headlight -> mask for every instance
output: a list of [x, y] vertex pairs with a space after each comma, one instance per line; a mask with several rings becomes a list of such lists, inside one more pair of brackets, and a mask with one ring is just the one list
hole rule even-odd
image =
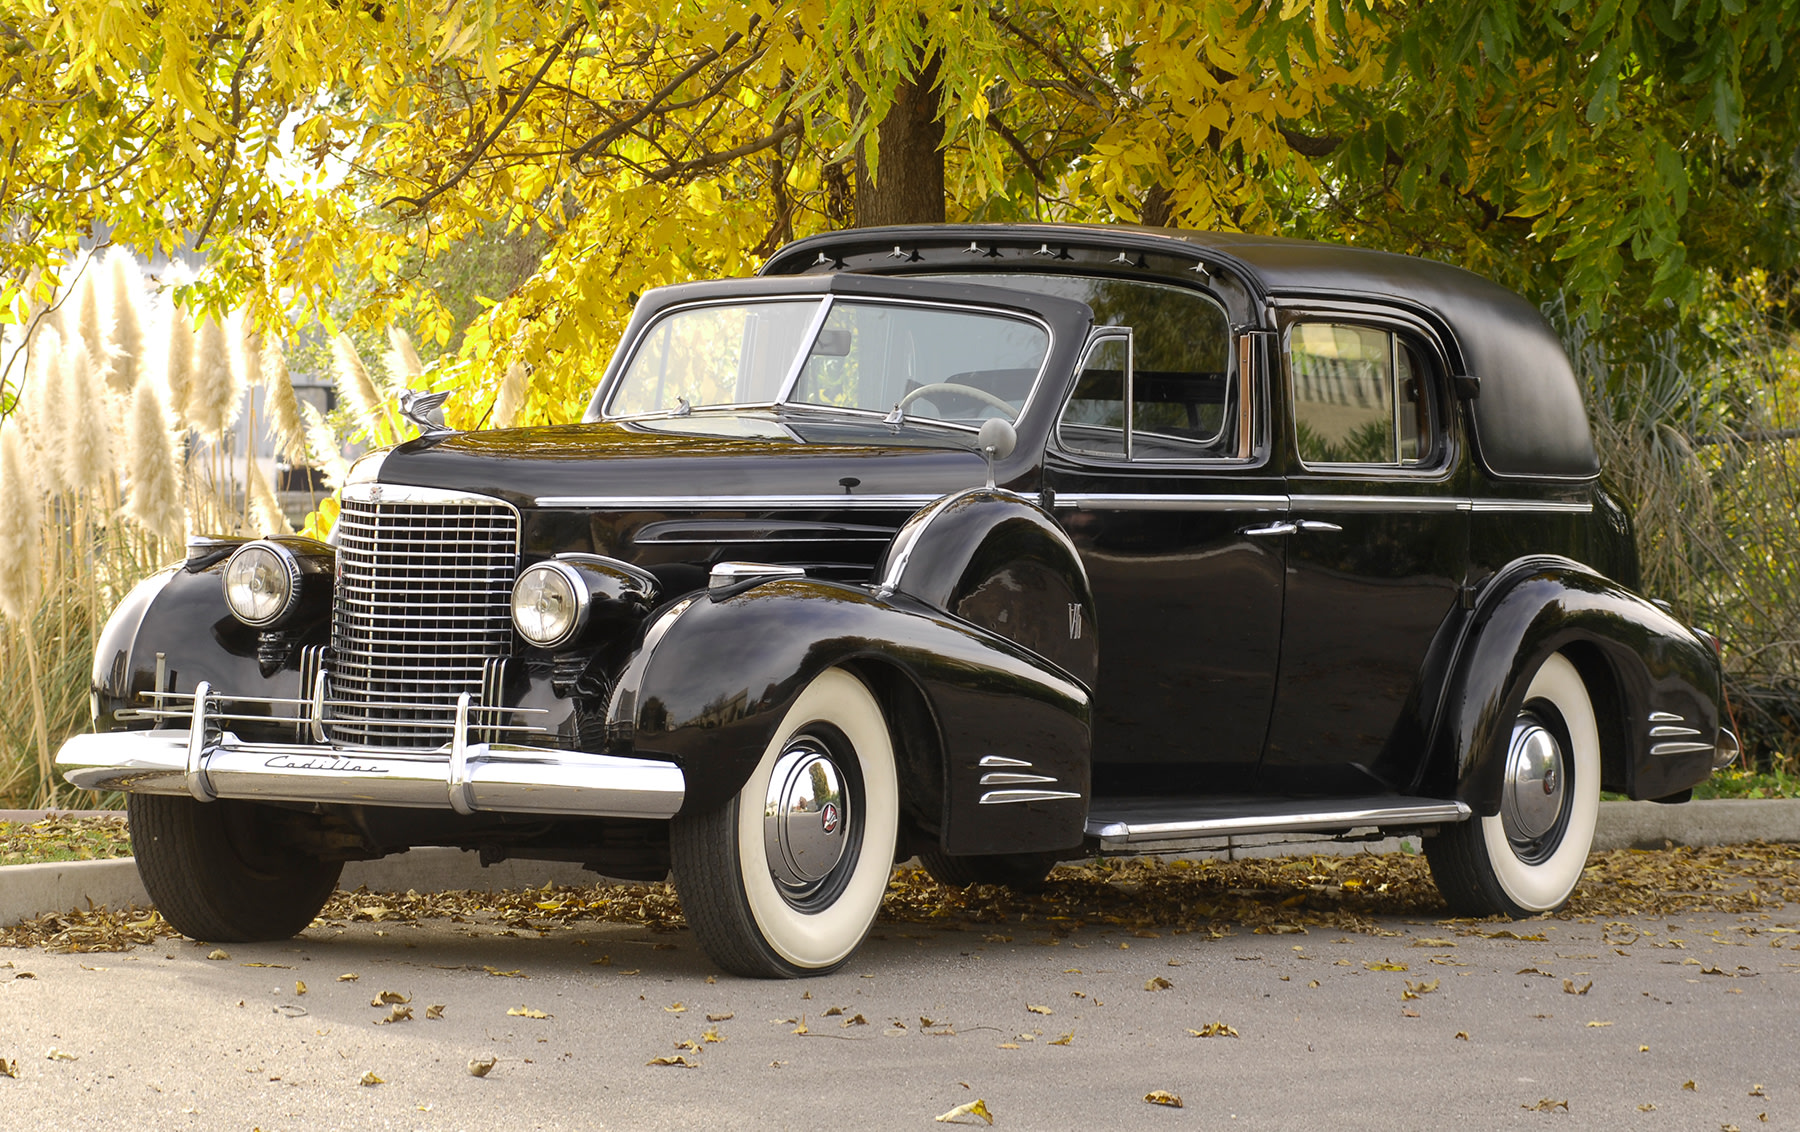
[[263, 628], [278, 622], [294, 608], [300, 595], [301, 568], [295, 556], [280, 544], [264, 541], [255, 541], [243, 545], [228, 559], [223, 575], [224, 596], [229, 609], [240, 621], [252, 627]]
[[549, 648], [570, 640], [579, 632], [586, 619], [589, 602], [587, 588], [573, 568], [565, 562], [550, 561], [535, 564], [521, 573], [512, 591], [512, 619], [520, 634], [533, 645]]

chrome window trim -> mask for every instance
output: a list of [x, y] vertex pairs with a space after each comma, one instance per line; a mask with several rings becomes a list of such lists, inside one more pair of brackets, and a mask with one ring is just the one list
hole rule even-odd
[[1240, 511], [1280, 512], [1310, 510], [1382, 513], [1405, 512], [1488, 512], [1591, 513], [1592, 502], [1472, 499], [1464, 496], [1338, 495], [1323, 494], [1251, 495], [1123, 493], [1056, 493], [1053, 508], [1093, 511], [1108, 510], [1177, 511]]
[[533, 501], [536, 507], [548, 509], [574, 509], [597, 508], [653, 511], [674, 508], [759, 511], [785, 509], [825, 510], [842, 509], [878, 509], [915, 511], [939, 498], [936, 494], [895, 493], [862, 495], [839, 494], [665, 496], [634, 496], [612, 495], [578, 496], [538, 496]]
[[1150, 493], [1056, 493], [1053, 499], [1053, 508], [1089, 511], [1181, 511], [1204, 512], [1238, 511], [1285, 512], [1291, 509], [1291, 500], [1284, 495], [1157, 494]]
[[[1405, 317], [1402, 312], [1356, 304], [1298, 302], [1278, 305], [1278, 313], [1289, 316], [1279, 331], [1279, 367], [1286, 390], [1291, 441], [1295, 460], [1303, 471], [1340, 475], [1378, 468], [1383, 474], [1421, 480], [1441, 477], [1453, 470], [1457, 462], [1457, 431], [1452, 422], [1455, 397], [1446, 398], [1440, 374], [1453, 373], [1443, 344], [1428, 326]], [[1390, 375], [1395, 383], [1397, 413], [1398, 378], [1395, 352], [1402, 336], [1409, 336], [1415, 344], [1429, 347], [1429, 360], [1438, 373], [1432, 376], [1435, 457], [1430, 463], [1370, 462], [1308, 463], [1299, 451], [1298, 416], [1293, 410], [1294, 396], [1291, 341], [1292, 329], [1303, 322], [1377, 329], [1389, 335]]]
[[1469, 498], [1456, 496], [1394, 496], [1372, 495], [1295, 494], [1290, 497], [1293, 510], [1322, 510], [1346, 512], [1455, 512], [1472, 510], [1472, 503]]
[[[829, 292], [822, 296], [780, 295], [695, 300], [665, 308], [633, 343], [633, 354], [620, 365], [612, 387], [604, 390], [606, 404], [597, 421], [617, 423], [663, 419], [683, 415], [678, 409], [636, 414], [612, 414], [612, 402], [641, 345], [652, 329], [672, 314], [697, 308], [799, 300], [821, 300], [820, 309], [809, 328], [805, 353], [798, 355], [775, 401], [696, 406], [690, 411], [713, 412], [756, 409], [777, 411], [784, 407], [823, 409], [882, 418], [887, 411], [787, 401], [803, 370], [811, 349], [837, 296]], [[962, 302], [877, 295], [843, 296], [844, 302], [854, 305], [889, 305], [969, 312], [1036, 325], [1046, 334], [1047, 343], [1029, 394], [1010, 423], [1024, 419], [1040, 396], [1050, 361], [1056, 354], [1058, 340], [1055, 326], [1034, 312]], [[929, 424], [971, 432], [978, 432], [978, 426], [922, 417]]]
[[1493, 499], [1476, 499], [1471, 501], [1470, 510], [1480, 513], [1528, 513], [1533, 512], [1583, 514], [1591, 513], [1594, 509], [1592, 501], [1560, 501]]

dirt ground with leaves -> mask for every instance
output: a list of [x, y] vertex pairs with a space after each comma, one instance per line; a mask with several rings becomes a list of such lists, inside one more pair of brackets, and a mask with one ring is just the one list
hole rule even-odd
[[223, 945], [171, 936], [155, 913], [90, 911], [42, 918], [1, 933], [0, 1104], [42, 1114], [39, 1128], [433, 1128], [934, 1127], [942, 1123], [1016, 1128], [1153, 1126], [1389, 1129], [1394, 1127], [1771, 1128], [1800, 1126], [1800, 1085], [1788, 1067], [1800, 1042], [1800, 845], [1597, 853], [1566, 913], [1513, 923], [1449, 920], [1420, 858], [1400, 855], [1195, 862], [1134, 861], [1061, 867], [1041, 894], [940, 887], [916, 870], [898, 870], [873, 938], [842, 971], [810, 981], [755, 982], [718, 975], [687, 933], [672, 889], [650, 885], [424, 895], [341, 893], [301, 938], [277, 944]]

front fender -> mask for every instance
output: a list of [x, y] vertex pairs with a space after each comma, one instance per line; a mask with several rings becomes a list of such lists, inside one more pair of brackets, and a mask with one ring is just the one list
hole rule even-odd
[[[225, 603], [221, 581], [226, 555], [213, 553], [164, 569], [139, 582], [111, 613], [97, 640], [92, 673], [94, 731], [103, 733], [147, 726], [136, 714], [156, 686], [159, 656], [166, 683], [162, 691], [191, 693], [202, 679], [229, 694], [257, 697], [299, 697], [299, 644], [322, 642], [328, 637], [329, 569], [309, 573], [304, 584], [319, 591], [307, 594], [306, 617], [296, 623], [276, 663], [266, 662], [261, 633], [233, 617]], [[314, 556], [330, 552], [323, 544], [297, 539], [282, 540], [298, 553]]]
[[[883, 597], [851, 585], [795, 577], [773, 580], [719, 600], [696, 595], [668, 609], [648, 627], [643, 648], [621, 677], [608, 714], [613, 747], [680, 764], [687, 784], [684, 812], [722, 805], [740, 789], [772, 740], [785, 712], [808, 682], [827, 668], [847, 665], [867, 681], [900, 680], [922, 700], [927, 717], [920, 728], [891, 719], [904, 788], [937, 804], [945, 849], [959, 853], [1063, 849], [1081, 842], [1089, 791], [1089, 695], [1080, 684], [1021, 645], [897, 592]], [[1007, 801], [1005, 790], [983, 783], [983, 756], [1019, 759], [1044, 779], [1040, 800]], [[885, 705], [897, 701], [877, 690]]]
[[896, 536], [876, 571], [881, 594], [900, 592], [1017, 643], [1060, 667], [1091, 691], [1097, 680], [1099, 635], [1090, 583], [1077, 549], [1054, 518], [1031, 500], [1005, 489], [973, 489], [944, 497], [913, 515]]
[[[1498, 812], [1507, 742], [1530, 675], [1552, 652], [1563, 651], [1582, 673], [1601, 729], [1603, 786], [1639, 798], [1667, 797], [1702, 782], [1710, 775], [1720, 722], [1721, 675], [1716, 654], [1687, 627], [1640, 596], [1570, 560], [1546, 557], [1523, 561], [1498, 574], [1479, 601], [1450, 683], [1430, 764], [1445, 777], [1427, 791], [1461, 799], [1483, 816]], [[1652, 735], [1652, 728], [1672, 724], [1698, 732], [1690, 744], [1666, 743]]]

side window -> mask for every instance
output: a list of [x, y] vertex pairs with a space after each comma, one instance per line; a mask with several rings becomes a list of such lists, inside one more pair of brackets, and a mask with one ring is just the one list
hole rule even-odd
[[1091, 345], [1072, 394], [1059, 423], [1059, 439], [1064, 448], [1085, 454], [1118, 457], [1126, 455], [1126, 392], [1131, 359], [1131, 340], [1124, 336], [1101, 338]]
[[1416, 350], [1397, 335], [1381, 329], [1357, 325], [1303, 322], [1291, 326], [1288, 336], [1288, 362], [1298, 454], [1306, 465], [1353, 464], [1406, 467], [1426, 464], [1435, 456], [1436, 438], [1429, 372]]

